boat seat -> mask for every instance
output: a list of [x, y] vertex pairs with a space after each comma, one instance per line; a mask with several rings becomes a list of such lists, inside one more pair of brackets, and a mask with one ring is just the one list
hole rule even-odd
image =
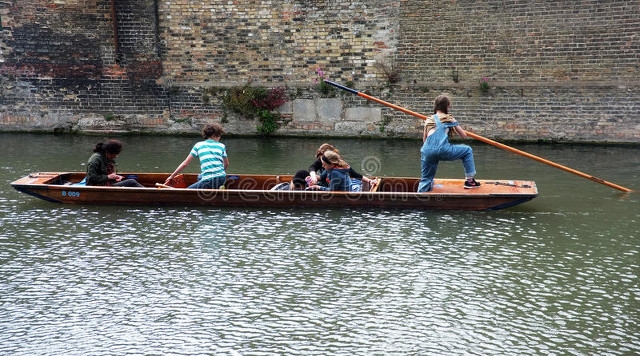
[[80, 182], [72, 184], [73, 185], [82, 186], [86, 186], [86, 175], [85, 178], [83, 178]]

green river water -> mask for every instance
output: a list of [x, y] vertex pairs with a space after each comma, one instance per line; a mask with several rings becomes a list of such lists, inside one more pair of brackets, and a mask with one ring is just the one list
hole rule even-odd
[[[640, 353], [640, 201], [638, 193], [627, 194], [541, 163], [477, 142], [467, 141], [474, 149], [479, 179], [528, 179], [536, 181], [540, 196], [527, 203], [501, 211], [477, 212], [359, 209], [246, 209], [171, 207], [64, 206], [41, 201], [12, 189], [9, 182], [35, 171], [82, 171], [99, 137], [0, 133], [0, 355], [15, 355], [569, 355], [628, 355]], [[327, 140], [339, 147], [346, 160], [359, 172], [381, 176], [419, 176], [419, 141], [325, 139], [315, 138], [224, 138], [230, 161], [229, 173], [292, 173], [311, 164], [316, 147]], [[519, 144], [517, 148], [632, 189], [640, 190], [640, 147]], [[119, 172], [170, 172], [182, 161], [199, 137], [122, 136], [125, 147], [118, 159]], [[462, 178], [461, 162], [441, 163], [438, 178]], [[197, 161], [187, 171], [198, 172]]]

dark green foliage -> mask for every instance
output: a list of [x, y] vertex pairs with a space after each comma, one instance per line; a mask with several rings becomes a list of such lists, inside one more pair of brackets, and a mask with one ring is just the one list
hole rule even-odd
[[279, 113], [272, 111], [285, 103], [287, 99], [285, 88], [276, 88], [268, 89], [261, 87], [255, 87], [248, 84], [247, 85], [228, 89], [223, 101], [224, 106], [230, 110], [250, 119], [257, 117], [260, 119], [260, 123], [257, 127], [258, 132], [264, 135], [270, 134], [276, 131], [279, 127], [278, 121], [281, 117]]

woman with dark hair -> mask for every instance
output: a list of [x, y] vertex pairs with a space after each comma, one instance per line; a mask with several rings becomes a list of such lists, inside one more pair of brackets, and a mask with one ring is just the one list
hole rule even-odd
[[122, 150], [122, 143], [117, 140], [109, 140], [106, 144], [101, 142], [96, 145], [93, 151], [94, 153], [88, 160], [87, 168], [86, 185], [91, 186], [108, 186], [131, 187], [144, 187], [134, 179], [124, 179], [124, 177], [116, 174], [116, 164], [115, 159]]
[[439, 161], [445, 161], [462, 160], [465, 174], [464, 189], [480, 188], [480, 184], [474, 178], [476, 173], [472, 148], [467, 145], [459, 144], [453, 145], [449, 143], [449, 138], [454, 132], [463, 138], [467, 137], [466, 133], [459, 125], [455, 118], [448, 113], [451, 106], [451, 99], [446, 95], [440, 95], [434, 99], [434, 115], [426, 119], [423, 134], [423, 145], [421, 149], [421, 178], [418, 188], [418, 192], [430, 192], [433, 188], [433, 181], [435, 176]]

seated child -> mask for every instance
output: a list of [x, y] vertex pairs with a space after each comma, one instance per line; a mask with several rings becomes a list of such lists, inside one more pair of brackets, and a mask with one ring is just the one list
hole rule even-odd
[[[321, 159], [324, 170], [321, 174], [318, 184], [310, 186], [311, 189], [318, 190], [345, 191], [352, 191], [352, 186], [353, 184], [349, 174], [350, 166], [343, 160], [339, 154], [328, 149], [320, 158]], [[320, 185], [320, 183], [326, 183], [326, 185]]]
[[300, 170], [296, 172], [293, 178], [290, 182], [283, 182], [276, 185], [270, 190], [305, 190], [307, 187], [305, 178], [308, 176], [308, 171], [304, 170]]

